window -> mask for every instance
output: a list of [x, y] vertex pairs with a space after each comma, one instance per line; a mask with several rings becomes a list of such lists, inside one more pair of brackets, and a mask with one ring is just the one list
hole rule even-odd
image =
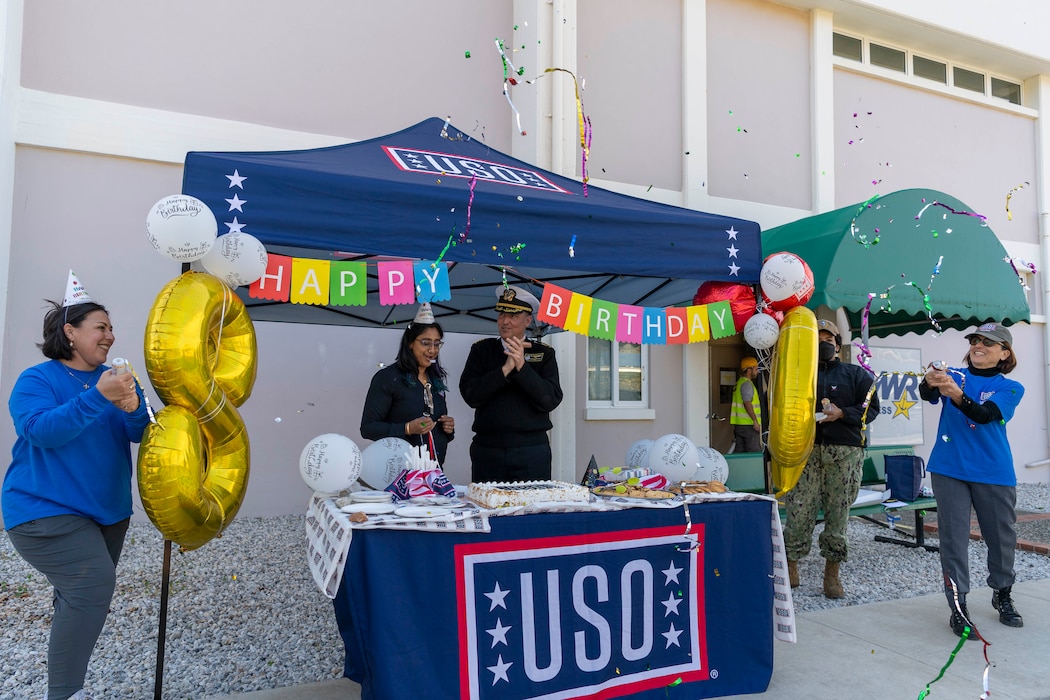
[[859, 62], [863, 60], [863, 42], [861, 39], [837, 33], [833, 34], [833, 55], [857, 61]]
[[907, 67], [905, 52], [876, 44], [869, 44], [870, 59], [870, 63], [877, 66], [904, 73]]
[[905, 49], [894, 48], [862, 38], [833, 32], [833, 56], [897, 72], [980, 94], [989, 97], [1002, 99], [1016, 105], [1022, 105], [1022, 86], [1020, 81], [1012, 81], [1004, 78], [990, 77], [987, 73], [955, 65], [948, 61], [919, 55]]
[[981, 93], [985, 92], [985, 75], [956, 66], [953, 69], [953, 84], [957, 87]]
[[916, 55], [912, 57], [913, 63], [913, 75], [935, 81], [943, 84], [947, 84], [947, 64], [937, 61]]
[[1004, 99], [1014, 104], [1021, 105], [1021, 88], [1020, 84], [1015, 83], [993, 77], [991, 79], [991, 92], [992, 96]]
[[587, 400], [589, 407], [629, 407], [636, 408], [648, 406], [647, 390], [648, 386], [647, 366], [648, 352], [642, 345], [592, 338], [588, 338]]

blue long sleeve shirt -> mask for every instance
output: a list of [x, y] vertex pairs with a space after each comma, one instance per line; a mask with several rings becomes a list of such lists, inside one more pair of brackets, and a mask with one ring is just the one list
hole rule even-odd
[[998, 373], [981, 372], [968, 367], [952, 369], [966, 396], [979, 405], [993, 402], [1000, 412], [1001, 420], [984, 423], [978, 423], [966, 417], [961, 409], [945, 396], [930, 391], [929, 400], [942, 405], [937, 437], [927, 465], [927, 471], [964, 481], [1009, 486], [1016, 486], [1016, 476], [1011, 449], [1007, 437], [1006, 423], [1011, 420], [1024, 394], [1024, 386]]
[[34, 519], [69, 514], [87, 517], [102, 525], [111, 525], [132, 515], [131, 477], [132, 467], [130, 443], [139, 442], [149, 421], [141, 391], [138, 409], [129, 415], [112, 405], [94, 386], [84, 390], [83, 383], [71, 376], [60, 361], [51, 360], [22, 371], [12, 391], [9, 406], [17, 436], [12, 452], [12, 461], [3, 480], [2, 507], [5, 527], [9, 529]]

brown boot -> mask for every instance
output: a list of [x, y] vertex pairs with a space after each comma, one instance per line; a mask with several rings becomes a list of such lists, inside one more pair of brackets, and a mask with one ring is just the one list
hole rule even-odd
[[796, 588], [800, 586], [800, 581], [797, 561], [787, 560], [789, 582], [791, 588]]
[[826, 560], [823, 583], [823, 589], [825, 597], [831, 599], [840, 599], [844, 597], [844, 591], [839, 578], [839, 572], [840, 562], [834, 561]]

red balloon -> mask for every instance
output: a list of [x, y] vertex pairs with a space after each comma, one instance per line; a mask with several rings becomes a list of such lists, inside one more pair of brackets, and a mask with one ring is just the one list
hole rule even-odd
[[773, 317], [777, 321], [778, 325], [783, 325], [784, 315], [785, 315], [783, 311], [776, 310], [771, 307], [767, 305], [763, 310], [764, 313]]
[[737, 332], [742, 332], [747, 320], [756, 313], [757, 301], [754, 291], [750, 286], [738, 283], [709, 281], [701, 284], [694, 297], [693, 304], [698, 305], [724, 301], [730, 302], [731, 311]]

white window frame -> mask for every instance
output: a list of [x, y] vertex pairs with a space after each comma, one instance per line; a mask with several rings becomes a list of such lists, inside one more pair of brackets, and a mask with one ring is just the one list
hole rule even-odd
[[[641, 398], [638, 402], [619, 399], [620, 345], [619, 341], [594, 338], [588, 337], [586, 354], [588, 365], [585, 385], [587, 385], [586, 420], [655, 420], [655, 410], [649, 407], [649, 347], [644, 344], [639, 345], [639, 356], [641, 380]], [[590, 350], [592, 342], [610, 343], [613, 350], [610, 354], [610, 377], [611, 399], [591, 400], [589, 391], [590, 371]]]
[[[851, 32], [835, 29], [833, 33], [862, 41], [862, 58], [859, 64], [881, 75], [907, 76], [909, 82], [924, 86], [940, 86], [947, 89], [953, 94], [970, 98], [974, 96], [983, 97], [982, 101], [996, 105], [1018, 108], [1025, 108], [1025, 88], [1023, 80], [994, 73], [990, 70], [956, 62], [922, 51], [915, 51], [899, 45], [879, 39], [874, 39]], [[872, 64], [870, 57], [870, 47], [872, 43], [890, 49], [903, 52], [905, 56], [905, 71], [899, 71]], [[918, 76], [913, 73], [913, 59], [916, 55], [926, 60], [942, 63], [946, 66], [946, 83]], [[954, 81], [954, 71], [955, 67], [984, 76], [984, 89], [983, 93], [955, 86]], [[1014, 103], [1004, 98], [994, 96], [991, 82], [993, 78], [1019, 87], [1020, 103]], [[857, 60], [833, 55], [834, 60], [845, 67], [858, 64]]]

